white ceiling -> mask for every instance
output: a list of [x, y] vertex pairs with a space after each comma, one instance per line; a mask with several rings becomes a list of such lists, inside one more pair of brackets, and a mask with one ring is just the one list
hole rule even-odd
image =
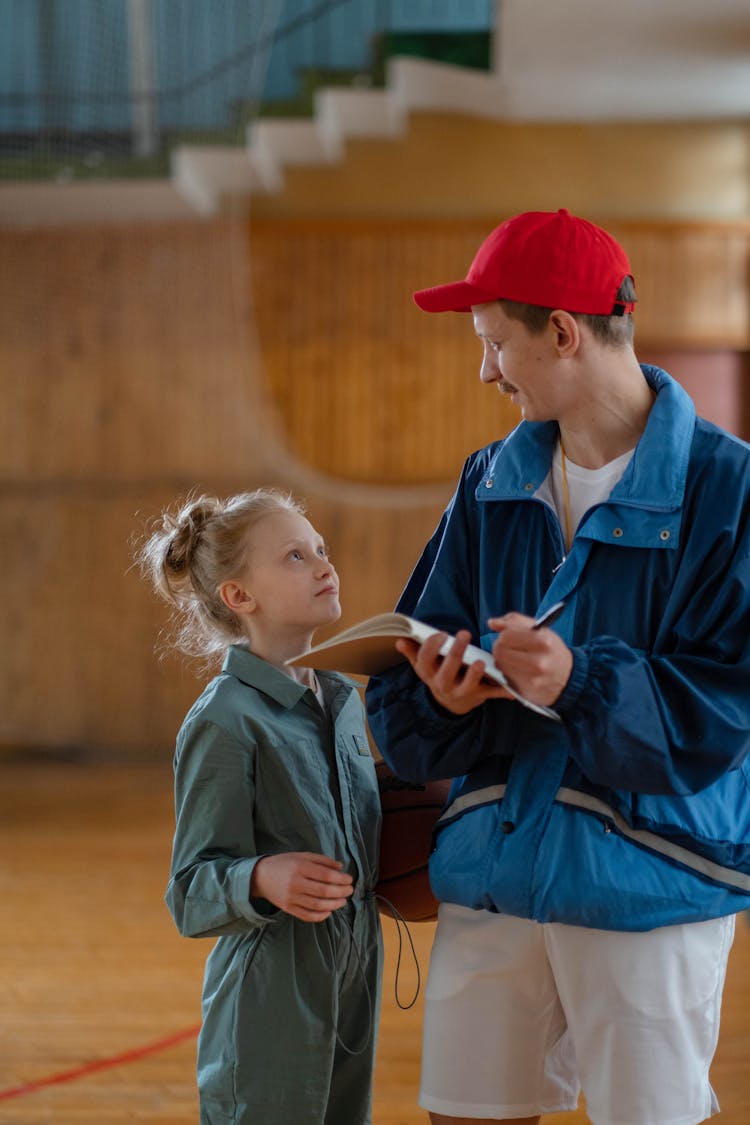
[[750, 118], [750, 0], [498, 0], [496, 74], [504, 90], [504, 101], [509, 116], [517, 119], [586, 120]]

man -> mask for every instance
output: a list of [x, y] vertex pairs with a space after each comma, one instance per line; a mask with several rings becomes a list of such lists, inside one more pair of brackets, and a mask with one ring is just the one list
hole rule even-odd
[[[452, 500], [408, 584], [398, 608], [458, 637], [448, 657], [439, 657], [442, 635], [422, 645], [398, 642], [407, 662], [369, 682], [368, 707], [374, 737], [391, 767], [406, 779], [455, 778], [436, 833], [430, 879], [441, 904], [426, 993], [421, 1101], [436, 1125], [473, 1121], [538, 1122], [541, 1114], [574, 1109], [582, 1087], [593, 1125], [695, 1125], [719, 1109], [707, 1076], [718, 1035], [721, 994], [735, 913], [750, 904], [750, 448], [697, 416], [688, 395], [663, 370], [638, 364], [632, 345], [633, 278], [625, 252], [605, 231], [564, 211], [518, 215], [499, 226], [482, 244], [465, 280], [414, 294], [425, 311], [470, 311], [483, 349], [481, 379], [512, 398], [524, 418], [507, 437], [469, 457]], [[481, 663], [464, 669], [460, 658], [469, 640], [491, 650], [496, 664], [523, 696], [557, 711], [559, 722], [528, 709], [482, 678]], [[535, 618], [558, 600], [566, 605], [555, 626], [535, 628]]]

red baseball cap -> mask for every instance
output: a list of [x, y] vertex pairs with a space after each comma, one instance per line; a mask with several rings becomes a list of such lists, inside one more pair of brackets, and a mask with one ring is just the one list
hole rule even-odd
[[564, 209], [553, 212], [526, 212], [510, 218], [494, 229], [481, 245], [464, 280], [417, 291], [413, 299], [421, 309], [430, 312], [454, 311], [467, 312], [475, 305], [503, 299], [576, 313], [610, 316], [633, 312], [634, 302], [616, 302], [616, 295], [624, 279], [633, 275], [624, 250], [606, 231]]

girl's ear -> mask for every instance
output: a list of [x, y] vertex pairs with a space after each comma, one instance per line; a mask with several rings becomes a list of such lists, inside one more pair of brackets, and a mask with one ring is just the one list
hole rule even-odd
[[242, 586], [234, 581], [229, 581], [222, 584], [219, 589], [220, 596], [225, 605], [233, 612], [240, 615], [253, 613], [256, 606], [255, 598]]

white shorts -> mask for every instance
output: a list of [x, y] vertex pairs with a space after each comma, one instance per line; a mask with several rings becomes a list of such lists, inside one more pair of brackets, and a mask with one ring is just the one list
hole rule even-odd
[[734, 916], [642, 932], [615, 932], [536, 922], [441, 904], [425, 995], [424, 1034], [420, 1106], [439, 1114], [476, 1119], [524, 1117], [575, 1109], [581, 1087], [593, 1125], [698, 1125], [719, 1109], [707, 1075], [718, 1040], [721, 997], [734, 929]]

